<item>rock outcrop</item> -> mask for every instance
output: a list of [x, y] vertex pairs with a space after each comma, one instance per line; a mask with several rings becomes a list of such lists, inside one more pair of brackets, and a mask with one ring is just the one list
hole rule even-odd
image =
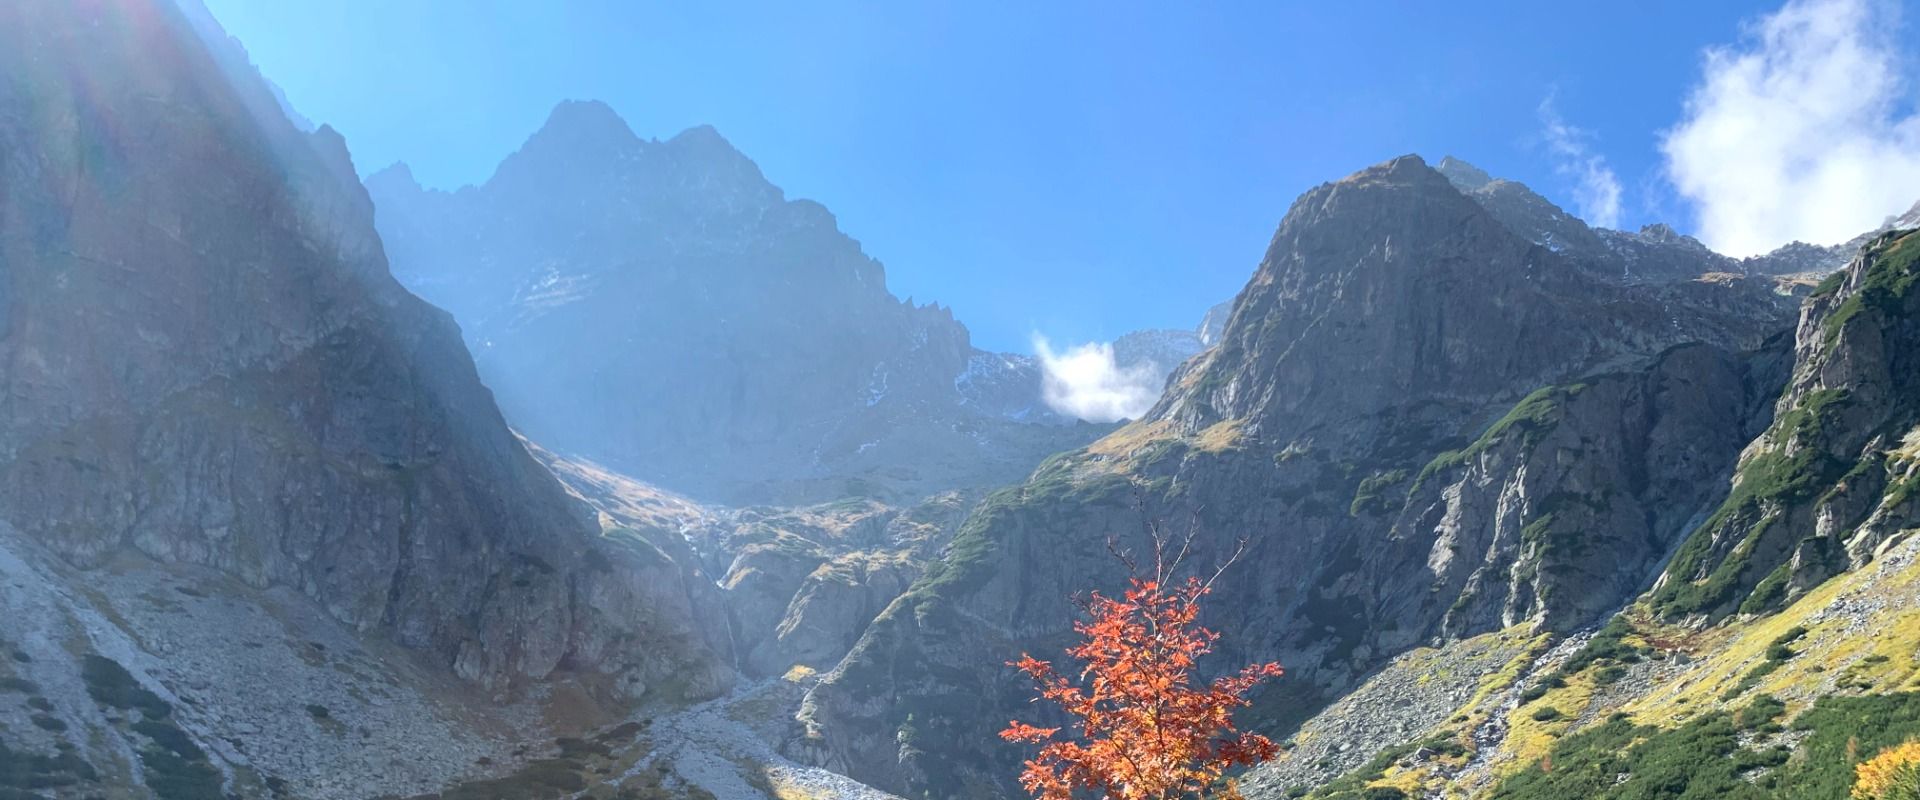
[[699, 578], [686, 588], [697, 617], [723, 627], [736, 655], [736, 666], [750, 677], [780, 677], [796, 667], [819, 671], [830, 667], [844, 656], [870, 621], [917, 579], [950, 539], [977, 495], [943, 492], [903, 508], [868, 499], [851, 499], [797, 508], [756, 507], [732, 508], [703, 505], [583, 460], [565, 458], [528, 441], [529, 450], [571, 490], [599, 512], [604, 527], [646, 540], [681, 564], [696, 564]]
[[[1590, 624], [1644, 587], [1690, 518], [1712, 505], [1744, 439], [1765, 424], [1767, 399], [1782, 374], [1777, 334], [1788, 326], [1791, 303], [1766, 280], [1732, 276], [1625, 280], [1618, 256], [1570, 254], [1538, 241], [1418, 159], [1406, 156], [1310, 191], [1294, 204], [1213, 348], [1185, 364], [1148, 418], [1041, 466], [1024, 485], [993, 494], [968, 517], [943, 560], [874, 622], [851, 652], [810, 694], [802, 715], [811, 727], [788, 750], [910, 797], [999, 797], [1019, 750], [994, 744], [994, 729], [1027, 707], [1028, 687], [1000, 664], [1022, 653], [1053, 654], [1066, 642], [1074, 592], [1115, 586], [1122, 574], [1106, 543], [1138, 550], [1150, 528], [1194, 535], [1193, 563], [1214, 563], [1246, 538], [1247, 552], [1216, 585], [1207, 623], [1226, 632], [1218, 663], [1278, 659], [1290, 673], [1255, 704], [1256, 725], [1279, 731], [1410, 646], [1487, 632], [1517, 621], [1559, 632]], [[1587, 229], [1568, 217], [1568, 242]]]
[[[1651, 591], [1622, 603], [1606, 624], [1561, 638], [1517, 622], [1512, 598], [1564, 607], [1568, 588], [1585, 598], [1621, 596], [1609, 576], [1554, 563], [1553, 552], [1595, 546], [1629, 566], [1649, 563], [1643, 542], [1609, 536], [1635, 527], [1595, 516], [1616, 513], [1626, 498], [1568, 494], [1617, 462], [1612, 450], [1641, 436], [1630, 428], [1568, 448], [1564, 434], [1573, 409], [1618, 375], [1542, 391], [1464, 453], [1444, 458], [1433, 475], [1474, 471], [1504, 444], [1532, 438], [1535, 461], [1511, 473], [1522, 483], [1467, 482], [1441, 491], [1427, 515], [1496, 502], [1507, 509], [1544, 496], [1552, 510], [1521, 530], [1513, 550], [1487, 550], [1486, 567], [1506, 606], [1467, 591], [1450, 612], [1441, 646], [1401, 656], [1301, 728], [1301, 748], [1245, 777], [1247, 797], [1337, 800], [1444, 793], [1521, 800], [1558, 797], [1823, 796], [1853, 781], [1852, 762], [1825, 753], [1872, 752], [1920, 733], [1915, 614], [1920, 514], [1920, 409], [1915, 409], [1915, 273], [1920, 234], [1899, 228], [1867, 237], [1847, 267], [1811, 291], [1792, 336], [1746, 358], [1746, 377], [1735, 387], [1699, 346], [1670, 351], [1646, 377], [1685, 381], [1689, 388], [1646, 383], [1645, 401], [1760, 405], [1740, 415], [1765, 427], [1738, 438], [1747, 444], [1730, 479], [1704, 481], [1724, 488], [1724, 499], [1704, 506], [1696, 448], [1672, 446], [1689, 439], [1723, 453], [1730, 428], [1670, 428], [1668, 446], [1648, 446], [1644, 486], [1667, 488], [1628, 501], [1625, 509], [1659, 531], [1688, 531]], [[1675, 408], [1643, 416], [1661, 427], [1712, 416]], [[1474, 608], [1502, 632], [1470, 636]], [[1644, 400], [1597, 402], [1639, 417]], [[1552, 493], [1524, 485], [1544, 473]], [[1538, 583], [1547, 574], [1563, 581], [1557, 593]], [[1600, 481], [1622, 487], [1644, 483], [1631, 478]], [[1701, 509], [1692, 520], [1668, 513], [1688, 508]], [[1473, 659], [1491, 649], [1505, 664]]]
[[1745, 450], [1728, 499], [1678, 552], [1653, 597], [1656, 608], [1670, 616], [1701, 615], [1716, 618], [1738, 611], [1752, 613], [1770, 611], [1840, 572], [1863, 565], [1895, 533], [1920, 522], [1920, 487], [1907, 451], [1920, 422], [1920, 282], [1920, 234], [1898, 230], [1879, 235], [1846, 268], [1823, 283], [1803, 307], [1797, 331], [1792, 379], [1778, 403], [1773, 425]]
[[1526, 623], [1548, 631], [1571, 631], [1613, 612], [1621, 600], [1643, 590], [1695, 516], [1724, 493], [1728, 455], [1735, 453], [1769, 420], [1768, 407], [1783, 383], [1786, 352], [1782, 343], [1746, 357], [1706, 344], [1682, 345], [1659, 355], [1643, 370], [1600, 375], [1535, 392], [1467, 448], [1444, 453], [1401, 484], [1375, 487], [1376, 497], [1410, 483], [1404, 514], [1395, 524], [1396, 539], [1426, 546], [1427, 567], [1440, 594], [1455, 598], [1441, 626], [1445, 641]]
[[[447, 315], [407, 293], [389, 276], [373, 213], [339, 136], [327, 128], [304, 134], [287, 121], [269, 90], [221, 67], [172, 3], [142, 0], [78, 3], [30, 1], [0, 7], [0, 265], [0, 536], [21, 559], [58, 561], [41, 572], [75, 581], [114, 580], [109, 568], [205, 568], [258, 592], [289, 591], [353, 636], [397, 645], [426, 668], [509, 698], [532, 686], [574, 685], [607, 708], [710, 697], [730, 683], [729, 644], [696, 622], [686, 590], [692, 568], [638, 537], [607, 536], [510, 434]], [[85, 748], [130, 735], [96, 727], [97, 715], [70, 735]], [[232, 735], [174, 704], [192, 735]]]
[[515, 426], [546, 446], [711, 502], [807, 504], [851, 495], [910, 500], [952, 488], [989, 486], [1016, 480], [1047, 454], [1085, 443], [1107, 429], [1058, 417], [1040, 403], [1039, 374], [1033, 360], [978, 351], [948, 309], [898, 300], [887, 289], [886, 274], [817, 202], [789, 199], [711, 127], [693, 128], [665, 141], [642, 140], [604, 103], [568, 102], [482, 185], [450, 193], [424, 190], [399, 166], [367, 179], [399, 279], [460, 319], [484, 376]]

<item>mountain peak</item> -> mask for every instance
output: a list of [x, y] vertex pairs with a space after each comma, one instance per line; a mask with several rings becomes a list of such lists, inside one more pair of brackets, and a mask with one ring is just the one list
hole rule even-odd
[[1352, 188], [1382, 187], [1431, 188], [1448, 186], [1446, 179], [1432, 168], [1418, 155], [1408, 154], [1375, 164], [1351, 174], [1329, 185], [1333, 187]]
[[519, 150], [503, 161], [489, 181], [552, 180], [558, 175], [571, 175], [573, 179], [586, 179], [597, 175], [605, 164], [617, 161], [644, 149], [645, 144], [610, 106], [600, 101], [566, 100], [555, 106], [542, 126], [526, 139]]
[[1471, 192], [1485, 187], [1494, 180], [1491, 175], [1478, 167], [1448, 154], [1443, 158], [1436, 169], [1463, 192]]
[[375, 194], [380, 194], [382, 190], [391, 190], [402, 189], [412, 192], [422, 191], [424, 187], [420, 183], [407, 163], [400, 161], [396, 162], [369, 175], [364, 181], [369, 190]]
[[1656, 222], [1643, 225], [1639, 231], [1640, 235], [1647, 238], [1661, 240], [1671, 240], [1680, 238], [1680, 234], [1668, 224]]
[[529, 138], [523, 149], [533, 149], [538, 143], [549, 142], [567, 151], [601, 151], [639, 142], [638, 138], [624, 120], [608, 104], [595, 100], [567, 100], [556, 105], [541, 128]]
[[715, 127], [709, 124], [701, 124], [686, 129], [669, 139], [669, 143], [686, 147], [709, 148], [723, 148], [730, 151], [738, 151]]
[[606, 103], [598, 100], [564, 100], [557, 104], [542, 129], [619, 131], [631, 136], [632, 132], [622, 117]]
[[1407, 154], [1392, 159], [1377, 166], [1368, 172], [1379, 171], [1386, 175], [1410, 177], [1424, 173], [1430, 173], [1431, 169], [1424, 159], [1416, 154]]
[[758, 166], [711, 125], [701, 124], [684, 130], [662, 143], [665, 148], [684, 157], [707, 163], [717, 168], [724, 165], [738, 172], [749, 172], [759, 176]]

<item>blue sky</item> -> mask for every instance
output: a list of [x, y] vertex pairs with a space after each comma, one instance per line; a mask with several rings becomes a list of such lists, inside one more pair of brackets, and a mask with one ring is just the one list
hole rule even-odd
[[[618, 0], [205, 0], [303, 114], [344, 132], [363, 172], [405, 160], [424, 183], [447, 188], [482, 181], [564, 98], [607, 100], [643, 136], [663, 138], [694, 124], [713, 124], [792, 196], [821, 200], [887, 269], [894, 293], [951, 305], [985, 348], [1027, 351], [1034, 333], [1069, 342], [1106, 338], [1140, 327], [1190, 327], [1210, 304], [1232, 297], [1250, 275], [1290, 201], [1306, 188], [1403, 153], [1458, 155], [1573, 208], [1600, 168], [1617, 183], [1620, 226], [1665, 220], [1694, 231], [1712, 189], [1685, 196], [1670, 182], [1662, 135], [1680, 125], [1714, 46], [1770, 46], [1754, 28], [1780, 1], [1553, 3], [1122, 3], [876, 2], [661, 3]], [[1890, 105], [1875, 112], [1896, 129], [1912, 106], [1898, 58]], [[1890, 4], [1872, 6], [1877, 26], [1895, 22], [1912, 9]], [[1819, 14], [1878, 0], [1803, 0]], [[1894, 153], [1913, 149], [1905, 133], [1873, 130]], [[1725, 164], [1703, 172], [1705, 185], [1727, 184]], [[1716, 152], [1715, 129], [1703, 125], [1701, 148]]]

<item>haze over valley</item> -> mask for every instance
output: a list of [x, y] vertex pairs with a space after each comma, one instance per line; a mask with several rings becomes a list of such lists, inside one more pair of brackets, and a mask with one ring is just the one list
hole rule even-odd
[[[1408, 114], [1438, 92], [1528, 130], [1468, 134], [1470, 119], [1383, 133], [1363, 109], [1319, 97], [1312, 78], [1196, 9], [1157, 35], [1137, 9], [1013, 15], [999, 35], [971, 10], [850, 12], [868, 69], [808, 96], [839, 123], [730, 95], [632, 113], [629, 92], [676, 75], [622, 76], [609, 98], [550, 96], [535, 120], [476, 111], [463, 141], [423, 148], [389, 93], [435, 108], [483, 93], [521, 109], [554, 75], [607, 74], [612, 44], [653, 59], [679, 24], [725, 41], [761, 33], [682, 10], [501, 4], [353, 8], [362, 41], [315, 22], [307, 6], [192, 0], [0, 0], [0, 722], [0, 798], [963, 800], [1043, 796], [1047, 736], [1098, 742], [1118, 717], [1152, 735], [1125, 748], [1049, 798], [1897, 798], [1920, 773], [1920, 151], [1906, 7], [1855, 0], [1659, 12], [1642, 69], [1669, 63], [1674, 96], [1583, 105], [1606, 70], [1522, 46], [1477, 60], [1406, 20], [1362, 28], [1338, 9], [1242, 9], [1226, 18], [1383, 38], [1435, 56], [1439, 83], [1391, 87], [1370, 70], [1325, 78]], [[1028, 160], [1047, 128], [1200, 101], [1147, 80], [1109, 108], [1110, 83], [1063, 62], [1108, 63], [1136, 50], [1174, 75], [1219, 71], [1210, 150], [1150, 125]], [[1027, 190], [961, 181], [893, 127], [942, 103], [971, 139], [952, 159], [1007, 158]], [[1269, 73], [1302, 95], [1301, 120], [1349, 120], [1369, 157], [1283, 126], [1242, 82]], [[735, 71], [677, 76], [692, 87], [813, 81], [850, 54], [762, 69], [767, 54], [737, 46]], [[1514, 112], [1472, 76], [1520, 58], [1566, 75]], [[991, 69], [976, 37], [1033, 35], [1083, 21], [1096, 33]], [[800, 155], [842, 124], [877, 166], [834, 174]], [[455, 67], [518, 24], [527, 44], [482, 76]], [[1067, 187], [1092, 159], [1139, 189]], [[417, 52], [374, 55], [341, 45], [418, 33]], [[390, 73], [377, 94], [359, 60], [440, 66]], [[660, 121], [701, 107], [746, 131]], [[932, 99], [889, 91], [904, 74], [950, 91]], [[1440, 140], [1484, 147], [1508, 176], [1472, 151], [1409, 153]], [[1029, 79], [1060, 91], [1024, 124]], [[959, 59], [931, 79], [917, 43]], [[772, 175], [861, 196], [810, 198]], [[1622, 146], [1646, 105], [1669, 116]], [[1203, 216], [1264, 226], [1222, 237]], [[825, 42], [848, 36], [763, 12]], [[1218, 52], [1178, 49], [1193, 25]], [[981, 133], [1029, 124], [1026, 145]], [[1117, 617], [1170, 603], [1137, 630]], [[1058, 702], [1078, 680], [1101, 701]], [[1619, 124], [1603, 139], [1581, 113]]]

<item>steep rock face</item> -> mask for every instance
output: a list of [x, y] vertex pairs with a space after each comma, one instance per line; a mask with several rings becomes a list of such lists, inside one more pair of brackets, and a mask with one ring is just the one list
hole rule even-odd
[[1505, 226], [1522, 237], [1555, 252], [1570, 253], [1581, 258], [1599, 260], [1605, 257], [1607, 246], [1600, 233], [1522, 184], [1494, 177], [1475, 166], [1448, 155], [1434, 167], [1461, 192], [1484, 207]]
[[899, 301], [888, 292], [884, 272], [817, 202], [789, 199], [712, 128], [694, 128], [665, 141], [642, 141], [603, 103], [567, 102], [483, 185], [449, 193], [424, 191], [399, 167], [368, 179], [398, 278], [460, 319], [482, 370], [510, 420], [542, 444], [702, 498], [731, 504], [811, 502], [850, 495], [915, 497], [955, 486], [986, 486], [1016, 479], [1047, 453], [1082, 444], [1103, 430], [1059, 418], [1038, 404], [1038, 375], [1031, 365], [975, 350], [949, 310]]
[[1755, 281], [1730, 281], [1704, 285], [1691, 281], [1621, 287], [1591, 276], [1580, 263], [1521, 237], [1414, 157], [1405, 157], [1307, 193], [1284, 220], [1264, 263], [1238, 301], [1220, 345], [1186, 370], [1155, 412], [1194, 432], [1224, 420], [1245, 420], [1251, 433], [1268, 428], [1339, 450], [1349, 442], [1366, 442], [1388, 422], [1379, 412], [1396, 405], [1406, 412], [1392, 422], [1405, 435], [1500, 394], [1642, 358], [1673, 344], [1694, 341], [1721, 342], [1738, 349], [1757, 347], [1791, 306]]
[[[318, 126], [295, 110], [281, 88], [261, 74], [242, 43], [226, 33], [202, 0], [176, 0], [175, 4], [208, 51], [232, 83], [264, 86], [282, 115], [299, 130], [309, 132], [316, 130]], [[264, 107], [256, 113], [268, 112]]]
[[1727, 502], [1691, 537], [1675, 557], [1653, 599], [1662, 614], [1720, 617], [1735, 611], [1757, 612], [1771, 609], [1837, 573], [1864, 563], [1892, 533], [1913, 524], [1920, 511], [1906, 439], [1920, 422], [1920, 266], [1920, 238], [1911, 231], [1894, 231], [1875, 237], [1846, 269], [1827, 280], [1804, 306], [1797, 330], [1793, 376], [1778, 404], [1774, 424], [1745, 450]]
[[1217, 343], [1224, 334], [1228, 318], [1233, 307], [1230, 301], [1215, 305], [1207, 311], [1197, 329], [1197, 333], [1202, 345], [1209, 347]]
[[[1338, 731], [1352, 751], [1331, 752], [1319, 741], [1244, 782], [1249, 798], [1295, 797], [1356, 800], [1386, 771], [1410, 794], [1444, 791], [1494, 797], [1773, 796], [1780, 788], [1816, 795], [1852, 781], [1849, 765], [1820, 754], [1856, 748], [1867, 753], [1914, 735], [1911, 709], [1917, 705], [1915, 533], [1920, 531], [1920, 409], [1914, 408], [1914, 266], [1918, 234], [1897, 230], [1869, 238], [1853, 262], [1816, 290], [1804, 305], [1790, 354], [1774, 347], [1747, 359], [1767, 381], [1745, 380], [1748, 402], [1773, 400], [1771, 419], [1741, 455], [1726, 498], [1691, 531], [1652, 591], [1625, 606], [1604, 626], [1560, 641], [1539, 636], [1503, 667], [1465, 664], [1489, 637], [1453, 642], [1403, 658], [1305, 726], [1315, 736]], [[1561, 435], [1567, 414], [1525, 413], [1509, 429], [1540, 440]], [[1454, 677], [1466, 682], [1430, 708], [1394, 705], [1393, 695], [1417, 684], [1424, 693]], [[1569, 508], [1594, 531], [1591, 502], [1555, 502], [1544, 533], [1551, 534]], [[1694, 362], [1672, 376], [1712, 382], [1713, 368]], [[1573, 469], [1604, 468], [1611, 458], [1582, 449]], [[1591, 786], [1579, 778], [1596, 752], [1609, 762]], [[1593, 380], [1579, 394], [1555, 389], [1570, 408], [1602, 383]], [[1429, 682], [1422, 664], [1447, 664], [1447, 675]], [[1723, 387], [1699, 398], [1722, 404], [1733, 396]], [[1630, 542], [1612, 541], [1608, 552], [1636, 553]], [[1575, 574], [1579, 586], [1601, 585], [1601, 576]], [[1699, 494], [1670, 471], [1670, 488]], [[1521, 628], [1509, 628], [1497, 640], [1510, 643]], [[1482, 464], [1497, 443], [1468, 460]], [[1669, 499], [1643, 508], [1678, 507]]]
[[1765, 399], [1780, 380], [1779, 353], [1745, 356], [1787, 325], [1788, 304], [1765, 281], [1734, 279], [1621, 282], [1521, 235], [1416, 158], [1407, 156], [1307, 192], [1286, 216], [1260, 269], [1236, 301], [1219, 344], [1181, 368], [1155, 412], [1083, 450], [1046, 461], [1024, 485], [994, 493], [968, 517], [943, 560], [882, 614], [802, 706], [809, 730], [788, 751], [908, 796], [1000, 797], [1020, 749], [994, 744], [994, 729], [1027, 708], [1028, 687], [1000, 664], [1024, 651], [1053, 655], [1066, 643], [1073, 592], [1116, 586], [1122, 573], [1106, 543], [1139, 550], [1150, 527], [1194, 536], [1194, 564], [1218, 562], [1244, 537], [1248, 550], [1217, 585], [1206, 623], [1229, 634], [1216, 663], [1279, 659], [1290, 674], [1257, 702], [1254, 717], [1277, 731], [1411, 645], [1488, 631], [1516, 620], [1555, 631], [1588, 624], [1642, 587], [1687, 520], [1718, 499], [1716, 478], [1730, 471], [1740, 443], [1765, 420]]
[[797, 665], [819, 670], [829, 669], [850, 651], [870, 622], [907, 589], [924, 571], [924, 560], [898, 552], [855, 551], [841, 555], [810, 572], [792, 597], [777, 626], [774, 639], [756, 649], [752, 664], [769, 673], [788, 665]]
[[664, 553], [677, 564], [696, 565], [684, 589], [697, 619], [705, 620], [734, 647], [737, 668], [753, 677], [782, 677], [798, 666], [817, 671], [829, 668], [848, 652], [867, 624], [924, 572], [925, 565], [951, 538], [965, 512], [977, 496], [954, 492], [940, 493], [909, 507], [892, 507], [877, 501], [852, 499], [802, 508], [751, 507], [738, 509], [704, 506], [584, 460], [565, 458], [528, 441], [529, 450], [572, 491], [595, 508], [615, 537], [636, 539]]
[[0, 515], [17, 533], [80, 567], [97, 567], [126, 552], [217, 569], [254, 587], [292, 587], [351, 629], [390, 638], [465, 678], [499, 689], [564, 674], [592, 676], [604, 700], [710, 695], [730, 676], [675, 589], [682, 569], [651, 551], [600, 538], [588, 515], [519, 446], [500, 419], [446, 315], [406, 293], [388, 275], [368, 203], [337, 134], [295, 131], [262, 85], [229, 82], [172, 4], [118, 0], [98, 3], [15, 2], [0, 9], [0, 66], [9, 77], [0, 100], [0, 238], [5, 328], [0, 331]]
[[906, 508], [892, 507], [872, 501], [849, 501], [792, 510], [741, 509], [693, 534], [694, 542], [719, 569], [728, 596], [730, 623], [742, 649], [742, 668], [752, 675], [777, 676], [796, 666], [826, 670], [845, 655], [866, 625], [923, 572], [925, 564], [951, 537], [973, 497], [949, 491]]
[[1549, 630], [1570, 630], [1612, 611], [1620, 599], [1641, 590], [1699, 509], [1720, 497], [1729, 455], [1757, 433], [1785, 376], [1784, 336], [1780, 345], [1742, 359], [1710, 345], [1685, 345], [1663, 354], [1642, 371], [1602, 375], [1537, 391], [1466, 449], [1441, 454], [1415, 478], [1396, 535], [1409, 542], [1429, 541], [1420, 532], [1433, 531], [1426, 562], [1443, 594], [1457, 597], [1442, 625], [1444, 639], [1531, 622]]

